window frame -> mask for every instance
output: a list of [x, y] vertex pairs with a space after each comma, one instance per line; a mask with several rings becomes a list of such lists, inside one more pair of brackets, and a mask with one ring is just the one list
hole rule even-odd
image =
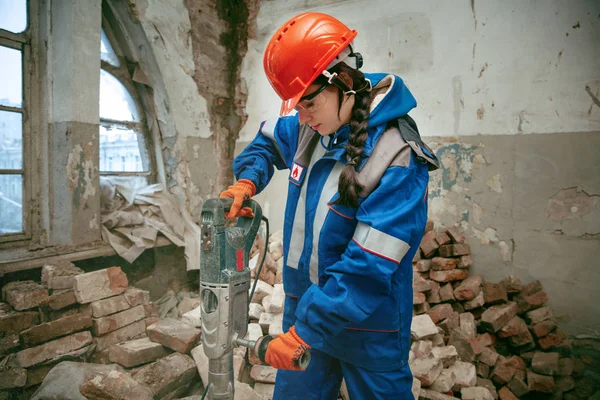
[[22, 232], [0, 234], [0, 249], [17, 242], [24, 242], [32, 239], [34, 233], [32, 227], [33, 213], [32, 200], [34, 190], [33, 173], [36, 167], [32, 155], [34, 129], [33, 124], [35, 109], [34, 101], [35, 97], [34, 77], [36, 73], [32, 38], [38, 26], [38, 11], [37, 2], [28, 0], [26, 4], [27, 12], [27, 27], [22, 33], [15, 33], [0, 29], [0, 46], [21, 51], [22, 91], [21, 108], [0, 105], [0, 110], [21, 113], [22, 117], [22, 165], [20, 169], [0, 169], [0, 175], [18, 174], [22, 176]]
[[[127, 43], [120, 28], [110, 15], [106, 15], [107, 8], [103, 5], [102, 22], [101, 26], [119, 62], [118, 68], [102, 59], [99, 72], [103, 70], [111, 75], [120, 82], [132, 97], [140, 118], [140, 122], [120, 121], [99, 117], [99, 127], [109, 125], [118, 125], [138, 132], [138, 140], [143, 140], [144, 147], [140, 151], [140, 157], [146, 157], [148, 165], [146, 171], [119, 172], [115, 171], [101, 171], [98, 164], [100, 177], [144, 177], [148, 184], [157, 183], [157, 161], [154, 152], [154, 145], [148, 118], [153, 116], [154, 110], [147, 110], [143, 98], [149, 95], [146, 88], [133, 80], [133, 70], [138, 64], [130, 61], [128, 55], [122, 50], [126, 49]], [[123, 36], [123, 40], [118, 39]]]

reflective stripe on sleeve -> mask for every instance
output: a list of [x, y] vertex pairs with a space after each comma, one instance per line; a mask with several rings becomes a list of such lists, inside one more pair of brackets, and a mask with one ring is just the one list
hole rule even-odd
[[362, 222], [358, 222], [357, 226], [354, 233], [353, 241], [364, 250], [388, 260], [399, 263], [411, 247], [405, 242], [401, 240], [376, 229]]
[[263, 122], [260, 132], [271, 141], [275, 147], [281, 159], [285, 161], [283, 158], [280, 148], [275, 137], [275, 130], [278, 120], [279, 119], [270, 119]]

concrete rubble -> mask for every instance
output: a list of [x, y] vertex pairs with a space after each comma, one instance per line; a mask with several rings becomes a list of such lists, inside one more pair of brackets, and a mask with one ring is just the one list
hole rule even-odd
[[[68, 398], [161, 399], [200, 398], [208, 379], [208, 360], [202, 348], [200, 307], [197, 295], [176, 296], [175, 292], [162, 299], [174, 312], [166, 313], [160, 310], [161, 304], [151, 302], [149, 292], [130, 286], [126, 275], [118, 266], [86, 273], [67, 261], [43, 267], [40, 282], [29, 281], [11, 282], [3, 286], [0, 307], [0, 399], [6, 398], [10, 391], [38, 387], [37, 393], [52, 392], [60, 379], [60, 371], [74, 368], [73, 358], [85, 361], [90, 368], [80, 371]], [[548, 299], [539, 280], [525, 285], [512, 275], [500, 282], [487, 282], [482, 275], [468, 274], [474, 263], [464, 236], [455, 228], [436, 230], [430, 222], [413, 264], [414, 315], [412, 320], [409, 365], [414, 375], [413, 392], [416, 399], [514, 399], [550, 395], [555, 399], [576, 400], [576, 364], [568, 338], [559, 328], [547, 303]], [[285, 294], [282, 285], [283, 253], [281, 232], [275, 232], [267, 242], [258, 236], [250, 255], [252, 282], [257, 284], [250, 306], [247, 339], [254, 340], [263, 335], [281, 333]], [[251, 349], [234, 348], [233, 364], [237, 398], [267, 400], [273, 397], [276, 369], [262, 363]], [[260, 273], [258, 267], [265, 247], [268, 251]]]

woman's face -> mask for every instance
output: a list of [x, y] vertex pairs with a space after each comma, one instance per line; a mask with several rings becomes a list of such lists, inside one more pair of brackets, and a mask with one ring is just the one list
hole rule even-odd
[[299, 115], [299, 120], [300, 124], [307, 124], [321, 135], [326, 136], [338, 130], [342, 125], [347, 124], [350, 120], [351, 112], [354, 101], [354, 96], [343, 96], [342, 105], [338, 112], [338, 88], [333, 85], [322, 86], [317, 84], [313, 84], [308, 87], [303, 98], [295, 108]]

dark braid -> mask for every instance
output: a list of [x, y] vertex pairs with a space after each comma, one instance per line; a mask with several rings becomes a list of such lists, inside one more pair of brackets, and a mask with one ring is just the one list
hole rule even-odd
[[[339, 178], [338, 191], [341, 197], [334, 203], [346, 206], [354, 207], [358, 207], [358, 196], [363, 187], [358, 183], [356, 169], [360, 166], [362, 158], [363, 148], [365, 142], [368, 136], [367, 129], [369, 115], [370, 93], [370, 86], [361, 71], [351, 68], [342, 62], [331, 69], [332, 72], [343, 72], [349, 75], [353, 82], [352, 89], [356, 91], [355, 98], [355, 103], [353, 107], [350, 122], [350, 132], [348, 144], [346, 148], [346, 157], [348, 164], [342, 171]], [[340, 100], [344, 95], [340, 89]]]

